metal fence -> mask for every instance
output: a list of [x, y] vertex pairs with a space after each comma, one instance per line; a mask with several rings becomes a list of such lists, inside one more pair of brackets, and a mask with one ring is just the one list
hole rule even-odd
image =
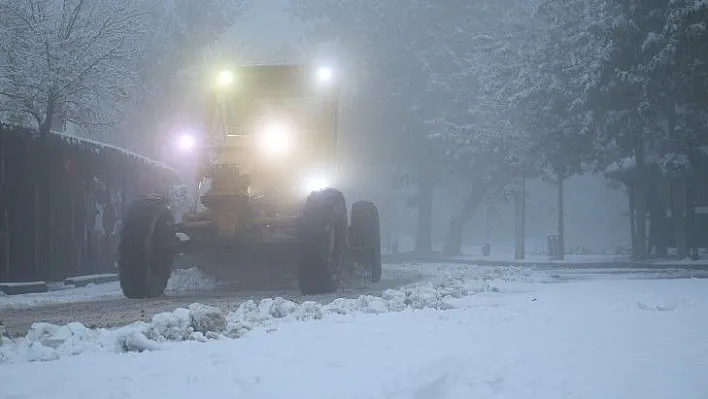
[[[146, 158], [109, 145], [57, 133], [48, 136], [49, 150], [39, 151], [37, 133], [29, 129], [0, 125], [0, 282], [13, 282], [43, 280], [57, 281], [69, 276], [114, 272], [120, 220], [131, 199], [140, 194], [151, 192], [168, 193], [172, 186], [180, 182], [175, 170]], [[39, 192], [49, 192], [49, 232], [43, 235], [50, 242], [48, 261], [41, 261], [39, 240], [41, 233], [38, 226], [47, 226], [37, 218], [45, 213], [39, 212]], [[40, 172], [39, 165], [49, 165], [49, 190], [39, 191]]]

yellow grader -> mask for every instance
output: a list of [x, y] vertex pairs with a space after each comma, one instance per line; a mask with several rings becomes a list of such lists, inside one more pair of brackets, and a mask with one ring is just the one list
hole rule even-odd
[[259, 65], [221, 71], [217, 76], [213, 96], [215, 105], [206, 124], [212, 127], [199, 139], [183, 137], [184, 145], [191, 146], [199, 153], [201, 166], [194, 183], [194, 197], [189, 211], [177, 222], [166, 194], [151, 194], [138, 197], [131, 204], [123, 221], [118, 252], [120, 285], [125, 296], [132, 298], [156, 297], [164, 293], [173, 268], [197, 266], [220, 281], [236, 282], [242, 288], [253, 288], [278, 281], [298, 282], [301, 293], [307, 295], [330, 293], [338, 289], [344, 272], [350, 269], [358, 271], [359, 276], [373, 282], [381, 279], [381, 252], [378, 208], [371, 201], [354, 202], [349, 213], [343, 193], [332, 187], [337, 170], [336, 156], [339, 91], [333, 70], [305, 65]]

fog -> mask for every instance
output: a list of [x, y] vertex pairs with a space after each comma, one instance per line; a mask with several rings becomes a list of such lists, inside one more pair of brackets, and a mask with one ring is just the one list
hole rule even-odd
[[[565, 188], [565, 244], [567, 253], [590, 254], [631, 254], [631, 235], [627, 191], [623, 186], [597, 174], [585, 173], [569, 178]], [[252, 57], [259, 62], [296, 62], [306, 59], [306, 55], [287, 54], [286, 49], [296, 47], [304, 29], [302, 21], [289, 15], [286, 9], [290, 4], [287, 0], [259, 1], [253, 9], [244, 15], [242, 23], [236, 24], [225, 37], [225, 41], [240, 40], [259, 48], [261, 52], [254, 51]], [[356, 178], [357, 184], [350, 184], [352, 200], [371, 197], [380, 204], [384, 248], [390, 250], [393, 243], [397, 242], [400, 251], [414, 251], [417, 226], [417, 208], [405, 205], [409, 197], [415, 195], [415, 188], [410, 188], [404, 192], [395, 192], [378, 180], [375, 185], [364, 181], [373, 177]], [[515, 209], [512, 201], [506, 200], [491, 205], [481, 204], [465, 229], [463, 252], [474, 255], [481, 255], [481, 246], [488, 241], [492, 244], [492, 252], [513, 253], [515, 238]], [[558, 201], [556, 185], [533, 178], [527, 184], [525, 244], [527, 254], [545, 255], [547, 250], [547, 236], [558, 233]], [[435, 251], [442, 251], [450, 220], [462, 205], [460, 195], [443, 188], [436, 191], [434, 197], [432, 232], [432, 246]], [[347, 151], [347, 145], [364, 150], [376, 147], [377, 137], [366, 133], [356, 122], [367, 118], [352, 103], [342, 109], [342, 132], [344, 144], [340, 149], [345, 157], [353, 152]], [[354, 151], [348, 165], [361, 171], [361, 152]], [[269, 48], [279, 50], [268, 53]], [[380, 176], [372, 179], [381, 180]]]
[[[170, 164], [190, 180], [196, 164], [176, 156], [170, 145], [176, 133], [187, 128], [205, 132], [209, 105], [205, 91], [215, 70], [223, 66], [283, 63], [324, 63], [334, 68], [340, 89], [337, 189], [345, 191], [349, 203], [363, 198], [375, 201], [380, 209], [384, 250], [478, 254], [486, 241], [494, 252], [513, 251], [515, 241], [524, 240], [526, 254], [545, 254], [548, 236], [561, 235], [564, 253], [665, 255], [667, 246], [681, 257], [698, 256], [703, 238], [703, 209], [707, 196], [703, 187], [706, 147], [705, 6], [689, 1], [637, 6], [633, 2], [517, 0], [437, 3], [422, 1], [245, 0], [200, 2], [175, 0], [158, 4], [134, 0], [122, 7], [105, 0], [77, 13], [74, 23], [49, 0], [35, 31], [61, 25], [73, 42], [49, 35], [43, 43], [15, 18], [13, 1], [4, 0], [0, 46], [8, 63], [0, 81], [3, 120], [46, 130], [51, 129], [110, 143]], [[110, 34], [99, 34], [79, 53], [72, 50], [107, 16], [117, 13], [125, 18], [105, 19], [112, 27]], [[47, 66], [32, 52], [45, 46], [56, 59]], [[34, 86], [27, 76], [51, 76]], [[523, 201], [523, 235], [518, 229]], [[670, 213], [685, 215], [676, 220], [665, 218]], [[559, 187], [564, 211], [559, 215]], [[72, 32], [75, 21], [83, 30]]]

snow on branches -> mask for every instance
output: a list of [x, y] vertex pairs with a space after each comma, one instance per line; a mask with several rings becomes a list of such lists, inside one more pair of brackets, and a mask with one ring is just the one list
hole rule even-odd
[[3, 111], [29, 116], [45, 135], [49, 132], [55, 115], [60, 115], [69, 120], [95, 122], [106, 116], [112, 104], [124, 95], [123, 89], [125, 82], [135, 72], [126, 67], [127, 60], [135, 53], [134, 43], [140, 35], [146, 33], [141, 18], [146, 12], [138, 0], [0, 0], [1, 29], [0, 36], [0, 97]]

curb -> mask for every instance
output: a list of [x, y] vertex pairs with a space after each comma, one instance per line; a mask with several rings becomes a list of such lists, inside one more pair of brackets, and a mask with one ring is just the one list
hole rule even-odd
[[683, 263], [670, 263], [666, 261], [659, 262], [648, 260], [644, 261], [624, 260], [595, 262], [587, 261], [569, 262], [571, 261], [542, 261], [508, 260], [468, 259], [464, 258], [439, 256], [418, 256], [407, 254], [389, 255], [382, 256], [382, 262], [392, 264], [399, 264], [407, 262], [433, 262], [468, 265], [495, 266], [523, 266], [541, 269], [572, 268], [594, 268], [601, 269], [614, 268], [637, 269], [653, 268], [658, 270], [675, 269], [700, 270], [708, 270], [708, 262], [696, 262], [695, 264]]
[[36, 281], [32, 282], [4, 283], [0, 283], [0, 291], [6, 295], [14, 295], [34, 293], [42, 293], [48, 291], [48, 286], [46, 282], [42, 281]]
[[89, 284], [99, 284], [113, 282], [119, 280], [118, 274], [98, 274], [94, 275], [78, 276], [64, 279], [64, 285], [73, 285], [76, 287], [83, 287]]

